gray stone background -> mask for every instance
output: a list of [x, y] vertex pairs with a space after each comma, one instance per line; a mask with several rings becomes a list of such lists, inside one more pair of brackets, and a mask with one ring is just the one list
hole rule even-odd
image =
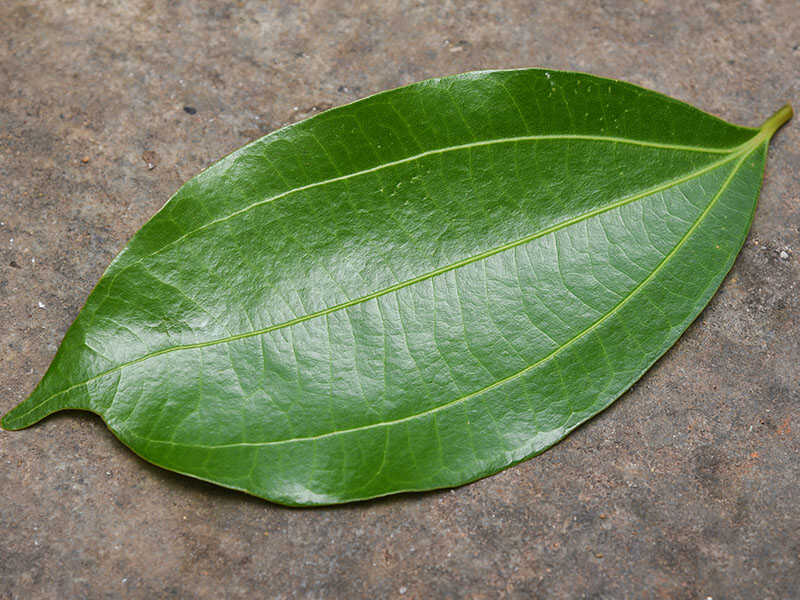
[[[24, 432], [0, 432], [0, 598], [699, 598], [800, 598], [800, 418], [800, 169], [800, 124], [792, 121], [772, 142], [758, 213], [746, 246], [716, 298], [673, 349], [616, 405], [542, 456], [466, 487], [316, 510], [287, 509], [151, 467], [128, 451], [91, 414], [61, 413]], [[756, 126], [787, 100], [800, 105], [800, 5], [797, 0], [722, 2], [655, 0], [644, 2], [341, 2], [2, 0], [0, 9], [0, 411], [5, 412], [31, 392], [104, 267], [134, 233], [186, 179], [247, 141], [323, 109], [424, 78], [478, 69], [534, 66], [585, 71], [630, 81], [684, 100], [736, 123]]]

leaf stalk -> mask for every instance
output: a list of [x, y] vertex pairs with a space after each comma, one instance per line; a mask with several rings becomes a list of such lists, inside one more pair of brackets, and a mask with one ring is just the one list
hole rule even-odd
[[778, 129], [779, 129], [793, 117], [793, 110], [791, 105], [787, 103], [766, 120], [760, 128], [759, 138], [764, 139], [770, 139]]

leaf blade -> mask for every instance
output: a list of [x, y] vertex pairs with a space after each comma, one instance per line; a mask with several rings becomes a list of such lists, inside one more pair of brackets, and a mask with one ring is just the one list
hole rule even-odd
[[[580, 343], [584, 362], [611, 367], [609, 354], [583, 340], [611, 319], [615, 296], [649, 284], [674, 257], [685, 235], [694, 235], [717, 204], [698, 183], [717, 184], [722, 197], [744, 171], [751, 216], [764, 159], [745, 165], [753, 150], [766, 148], [766, 131], [737, 128], [651, 92], [587, 76], [559, 74], [556, 88], [548, 71], [464, 75], [464, 81], [499, 96], [513, 76], [528, 81], [540, 125], [553, 110], [534, 90], [563, 88], [566, 115], [551, 133], [534, 132], [518, 101], [506, 102], [504, 111], [517, 111], [527, 134], [504, 138], [509, 123], [496, 123], [481, 102], [449, 101], [461, 79], [440, 80], [377, 95], [359, 105], [364, 114], [398, 115], [390, 141], [397, 142], [408, 119], [395, 105], [411, 93], [412, 126], [389, 161], [375, 141], [362, 144], [360, 154], [336, 147], [332, 131], [353, 120], [354, 105], [333, 110], [315, 129], [313, 119], [249, 145], [190, 182], [147, 224], [109, 268], [59, 350], [60, 355], [74, 333], [89, 369], [72, 369], [73, 382], [17, 408], [4, 418], [3, 427], [30, 424], [50, 411], [72, 405], [98, 412], [121, 440], [148, 461], [287, 504], [339, 502], [406, 490], [455, 485], [491, 473], [544, 449], [619, 396], [676, 340], [717, 288], [745, 237], [749, 220], [738, 215], [728, 243], [737, 251], [717, 261], [711, 285], [695, 295], [683, 320], [649, 346], [645, 368], [627, 368], [628, 378], [560, 362], [561, 353]], [[626, 112], [598, 121], [603, 137], [575, 125], [577, 102], [565, 99], [582, 85], [609, 86], [591, 101], [606, 112], [619, 96], [643, 98], [661, 116], [675, 110], [684, 117], [682, 138], [670, 130], [630, 123], [607, 135], [604, 126], [621, 121]], [[320, 164], [277, 169], [286, 191], [263, 195], [266, 165], [295, 162], [297, 150], [271, 156], [266, 150], [289, 139], [316, 150]], [[446, 146], [425, 150], [412, 129], [430, 129], [428, 108], [412, 109], [437, 97], [436, 109], [464, 123], [460, 129], [438, 119]], [[241, 199], [242, 205], [217, 210], [191, 200], [205, 186]], [[544, 401], [516, 382], [550, 362], [558, 366], [539, 378], [552, 392]], [[568, 406], [588, 372], [606, 385], [585, 388], [596, 398], [576, 412]], [[470, 218], [470, 197], [483, 198], [487, 228]], [[180, 266], [180, 254], [212, 257], [216, 273], [196, 259], [188, 271]], [[145, 346], [153, 344], [148, 355], [133, 342], [120, 349], [119, 334], [125, 328]], [[226, 317], [213, 286], [219, 286], [239, 310]], [[468, 401], [491, 394], [497, 414]], [[265, 224], [282, 245], [262, 249]], [[177, 305], [139, 291], [145, 281]], [[625, 128], [646, 130], [633, 141], [616, 135]], [[282, 273], [268, 265], [275, 256], [290, 257]], [[170, 398], [160, 397], [157, 382], [173, 380]], [[252, 275], [271, 274], [267, 290]], [[326, 228], [334, 245], [312, 231]], [[605, 281], [587, 276], [599, 265]], [[136, 299], [135, 305], [114, 291], [115, 286]], [[539, 169], [533, 177], [519, 166], [532, 164]], [[706, 198], [703, 211], [688, 198]], [[516, 398], [527, 398], [530, 408], [520, 409]], [[611, 168], [624, 170], [608, 183]], [[700, 135], [717, 145], [697, 145]], [[564, 173], [576, 174], [577, 183], [564, 180]], [[323, 215], [308, 216], [311, 204]], [[497, 391], [515, 384], [516, 393]], [[544, 290], [545, 299], [527, 300]], [[381, 140], [380, 126], [369, 131]]]

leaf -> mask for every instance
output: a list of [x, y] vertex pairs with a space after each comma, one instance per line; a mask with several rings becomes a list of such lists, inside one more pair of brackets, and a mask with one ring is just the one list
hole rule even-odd
[[624, 83], [576, 73], [517, 70], [473, 73], [433, 80], [382, 93], [279, 130], [231, 154], [185, 184], [116, 257], [92, 292], [34, 393], [2, 419], [4, 429], [25, 428], [58, 409], [75, 408], [96, 412], [123, 443], [155, 465], [282, 503], [304, 505], [345, 502], [398, 492], [458, 485], [491, 474], [544, 450], [618, 398], [676, 341], [721, 284], [745, 238], [755, 208], [769, 138], [792, 114], [785, 106], [759, 129], [736, 127], [668, 97]]

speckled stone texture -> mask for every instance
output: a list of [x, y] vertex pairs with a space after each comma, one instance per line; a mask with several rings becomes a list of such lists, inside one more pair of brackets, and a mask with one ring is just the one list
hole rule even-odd
[[[692, 598], [797, 598], [800, 588], [800, 123], [794, 121], [777, 134], [770, 149], [761, 200], [749, 240], [717, 297], [673, 349], [617, 404], [548, 452], [505, 472], [459, 489], [403, 496], [327, 509], [291, 510], [160, 470], [135, 457], [88, 413], [61, 413], [24, 432], [0, 432], [0, 598]], [[249, 140], [317, 111], [419, 79], [477, 69], [535, 66], [584, 71], [628, 80], [692, 103], [732, 122], [756, 126], [787, 100], [800, 107], [800, 4], [795, 0], [739, 2], [425, 2], [290, 2], [2, 0], [0, 8], [0, 409], [4, 413], [31, 392], [102, 270], [130, 237], [187, 178]]]

